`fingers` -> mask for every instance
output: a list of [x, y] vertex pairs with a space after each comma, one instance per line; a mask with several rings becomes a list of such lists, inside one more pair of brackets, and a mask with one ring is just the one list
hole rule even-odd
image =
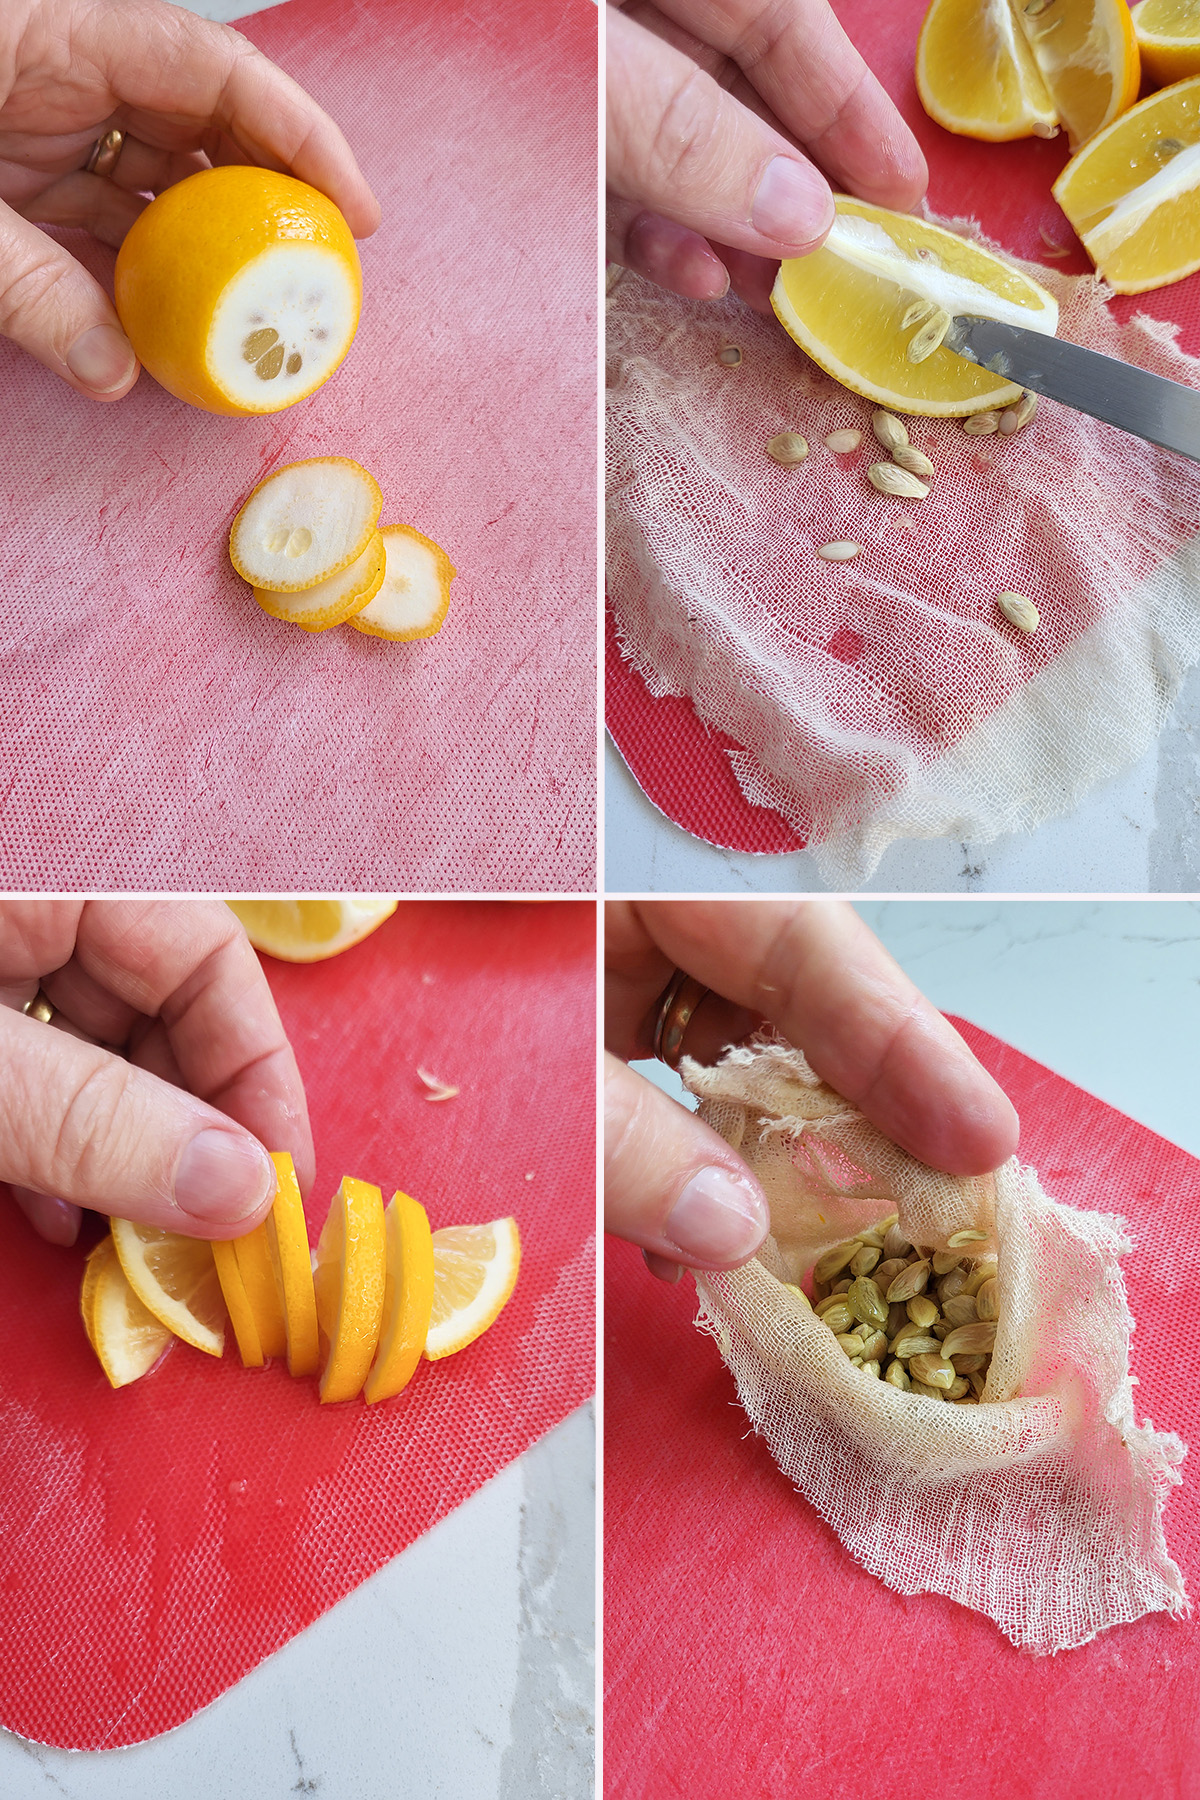
[[112, 305], [100, 285], [56, 241], [8, 207], [0, 204], [0, 331], [88, 398], [108, 401], [121, 398], [137, 380], [139, 366]]
[[755, 1253], [769, 1230], [769, 1215], [765, 1195], [744, 1163], [715, 1132], [613, 1056], [606, 1054], [604, 1104], [605, 1138], [605, 1228], [645, 1249], [652, 1271], [671, 1279], [671, 1266], [681, 1263], [702, 1269], [739, 1266]]
[[82, 172], [75, 172], [56, 181], [21, 209], [23, 216], [33, 222], [88, 230], [104, 242], [118, 249], [132, 224], [148, 203], [140, 193], [124, 191], [109, 180]]
[[77, 1240], [82, 1218], [81, 1207], [57, 1198], [19, 1187], [10, 1186], [9, 1192], [36, 1232], [49, 1243], [65, 1247], [71, 1247]]
[[611, 7], [607, 16], [607, 95], [609, 182], [617, 196], [700, 235], [768, 258], [801, 255], [819, 245], [833, 220], [833, 201], [825, 179], [787, 139], [736, 101], [687, 56]]
[[725, 265], [703, 237], [685, 227], [623, 200], [610, 199], [607, 209], [607, 258], [682, 297], [701, 300], [720, 299], [729, 290], [729, 277]]
[[911, 983], [846, 902], [814, 901], [638, 903], [620, 924], [623, 960], [614, 1031], [629, 1033], [634, 1009], [652, 1004], [651, 976], [661, 965], [635, 937], [635, 919], [652, 941], [658, 958], [683, 968], [730, 1001], [771, 1019], [785, 1037], [802, 1049], [819, 1075], [855, 1103], [880, 1130], [924, 1163], [954, 1174], [979, 1174], [997, 1166], [1015, 1152], [1019, 1125], [1010, 1102], [949, 1024]]
[[52, 1199], [41, 1211], [39, 1228], [65, 1216], [53, 1202], [82, 1206], [201, 1237], [231, 1238], [248, 1230], [265, 1214], [275, 1190], [274, 1168], [261, 1144], [214, 1108], [94, 1045], [6, 1009], [0, 1012], [0, 1073], [6, 1101], [0, 1121], [0, 1180]]

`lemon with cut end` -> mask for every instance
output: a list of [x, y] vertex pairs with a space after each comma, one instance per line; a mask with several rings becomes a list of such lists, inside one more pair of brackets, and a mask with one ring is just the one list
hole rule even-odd
[[904, 320], [918, 302], [954, 315], [977, 314], [1054, 335], [1059, 313], [1054, 297], [1024, 273], [985, 248], [926, 221], [843, 196], [836, 196], [837, 217], [825, 243], [815, 253], [782, 262], [771, 298], [773, 309], [790, 336], [834, 379], [882, 407], [918, 415], [957, 416], [1008, 406], [1020, 399], [1022, 388], [940, 347], [922, 361], [911, 361], [908, 344], [921, 324], [905, 327]]
[[335, 956], [372, 933], [394, 913], [399, 902], [393, 896], [355, 895], [316, 899], [282, 899], [238, 900], [226, 902], [241, 921], [254, 948], [284, 961], [313, 962]]
[[270, 414], [297, 403], [320, 387], [343, 361], [355, 336], [361, 303], [361, 269], [354, 239], [340, 211], [324, 194], [291, 176], [255, 167], [228, 166], [201, 171], [164, 190], [134, 222], [118, 253], [114, 278], [117, 313], [137, 356], [149, 373], [175, 397], [213, 413], [232, 415]]
[[87, 1259], [81, 1293], [81, 1311], [87, 1335], [111, 1385], [116, 1389], [134, 1381], [152, 1369], [174, 1341], [173, 1333], [141, 1302], [126, 1279], [110, 1235], [99, 1242]]
[[1132, 9], [1131, 16], [1144, 72], [1156, 86], [1165, 86], [1200, 73], [1200, 0], [1140, 0]]
[[433, 1233], [434, 1289], [430, 1322], [423, 1353], [428, 1360], [438, 1360], [464, 1348], [484, 1333], [498, 1316], [513, 1291], [520, 1267], [521, 1247], [516, 1220], [510, 1217], [481, 1225], [445, 1227]]
[[211, 1243], [144, 1224], [113, 1217], [110, 1223], [114, 1247], [126, 1279], [141, 1303], [175, 1335], [195, 1347], [219, 1358], [223, 1353], [226, 1312]]
[[432, 636], [439, 631], [449, 608], [450, 584], [456, 572], [444, 550], [413, 527], [395, 524], [380, 528], [386, 555], [386, 569], [379, 588], [362, 609], [357, 609], [349, 622], [361, 633], [395, 641], [409, 641]]

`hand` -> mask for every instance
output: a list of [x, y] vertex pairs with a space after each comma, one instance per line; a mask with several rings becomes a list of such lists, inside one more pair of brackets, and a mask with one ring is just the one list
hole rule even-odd
[[[0, 15], [0, 330], [80, 392], [100, 401], [119, 399], [135, 384], [139, 365], [102, 286], [35, 222], [86, 229], [116, 248], [152, 195], [209, 165], [244, 163], [290, 172], [328, 195], [341, 209], [356, 237], [368, 236], [379, 224], [379, 209], [339, 129], [301, 88], [234, 31], [157, 0], [5, 0]], [[83, 172], [93, 145], [112, 126], [127, 134], [111, 179]]]
[[[267, 1149], [291, 1152], [303, 1191], [314, 1178], [313, 1148], [302, 1081], [264, 976], [240, 923], [220, 900], [0, 901], [0, 1086], [6, 1099], [0, 1117], [0, 1177], [41, 1235], [58, 1244], [74, 1242], [83, 1206], [202, 1238], [229, 1238], [247, 1232], [265, 1215], [276, 1188]], [[40, 986], [56, 1013], [48, 1025], [21, 1013]]]
[[651, 1056], [656, 1004], [677, 966], [714, 990], [695, 1012], [686, 1034], [684, 1052], [705, 1064], [768, 1020], [805, 1055], [818, 1075], [854, 1104], [876, 1127], [923, 1163], [965, 1176], [991, 1171], [1015, 1152], [1019, 1126], [1013, 1106], [942, 1015], [924, 999], [846, 902], [794, 901], [611, 903], [606, 907], [606, 1057], [605, 1102], [605, 1228], [643, 1247], [651, 1272], [678, 1280], [681, 1263], [702, 1269], [738, 1266], [754, 1254], [769, 1230], [769, 1213], [764, 1192], [741, 1158], [711, 1129], [625, 1066], [625, 1059]]
[[823, 0], [662, 0], [658, 6], [635, 0], [624, 8], [610, 3], [607, 19], [607, 96], [609, 188], [609, 258], [686, 298], [718, 299], [732, 286], [747, 303], [766, 313], [778, 262], [819, 248], [835, 215], [826, 173], [843, 189], [865, 200], [903, 211], [916, 206], [927, 188], [927, 166], [914, 136]]

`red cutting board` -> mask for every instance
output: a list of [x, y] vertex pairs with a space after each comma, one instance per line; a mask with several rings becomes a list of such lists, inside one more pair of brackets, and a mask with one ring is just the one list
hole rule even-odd
[[[268, 418], [218, 418], [185, 406], [143, 374], [130, 396], [108, 407], [82, 398], [0, 339], [0, 889], [590, 892], [595, 864], [597, 6], [586, 0], [295, 0], [242, 22], [240, 29], [321, 103], [342, 128], [384, 210], [380, 231], [360, 244], [365, 293], [359, 334], [342, 369], [310, 399]], [[330, 454], [354, 457], [375, 473], [384, 494], [384, 520], [409, 522], [443, 545], [458, 570], [445, 627], [431, 640], [394, 645], [342, 627], [315, 636], [266, 617], [227, 562], [228, 528], [248, 490], [279, 464]], [[114, 253], [79, 232], [64, 241], [110, 289]]]
[[[916, 38], [927, 0], [831, 0], [833, 10], [916, 134], [930, 167], [928, 202], [940, 216], [974, 216], [992, 239], [1014, 254], [1070, 274], [1088, 274], [1092, 267], [1049, 189], [1069, 157], [1065, 136], [992, 145], [950, 134], [930, 119], [919, 102], [913, 78]], [[662, 812], [692, 835], [724, 848], [775, 855], [803, 849], [805, 842], [779, 813], [749, 804], [734, 779], [726, 752], [737, 747], [732, 739], [701, 722], [687, 697], [652, 698], [639, 675], [621, 659], [611, 621], [606, 654], [606, 720], [609, 732], [645, 794]], [[1180, 348], [1200, 354], [1200, 274], [1162, 290], [1111, 301], [1113, 315], [1122, 322], [1137, 312], [1180, 325]], [[1047, 259], [1048, 244], [1072, 247], [1070, 256]]]
[[[391, 1193], [400, 1185], [426, 1205], [433, 1226], [515, 1215], [524, 1253], [515, 1293], [496, 1324], [471, 1347], [437, 1364], [421, 1363], [408, 1389], [389, 1402], [320, 1406], [314, 1381], [290, 1379], [283, 1364], [245, 1371], [231, 1343], [220, 1361], [177, 1343], [156, 1372], [114, 1393], [85, 1340], [77, 1306], [84, 1254], [43, 1244], [7, 1199], [0, 1200], [0, 1259], [7, 1275], [0, 1348], [0, 1723], [24, 1736], [63, 1748], [100, 1749], [140, 1741], [176, 1726], [219, 1695], [467, 1497], [593, 1392], [595, 1353], [595, 905], [407, 901], [377, 933], [331, 962], [303, 967], [264, 962], [307, 1087], [318, 1168], [306, 1213], [314, 1237], [341, 1176], [351, 1172]], [[461, 1090], [451, 1101], [429, 1102], [417, 1066]]]
[[[1200, 1685], [1200, 1641], [1193, 1626], [1156, 1613], [1050, 1659], [1019, 1653], [988, 1619], [937, 1595], [900, 1596], [863, 1570], [775, 1466], [763, 1439], [753, 1435], [713, 1341], [694, 1330], [694, 1283], [668, 1288], [647, 1276], [634, 1249], [607, 1240], [605, 1309], [605, 1769], [608, 1800], [724, 1800], [732, 1793], [760, 1800], [842, 1800], [851, 1792], [971, 1800], [1192, 1800], [1200, 1791], [1194, 1753]], [[1137, 1247], [1122, 1265], [1137, 1329], [1132, 1350], [1138, 1415], [1196, 1445], [1200, 1439], [1200, 1355], [1179, 1314], [1196, 1287], [1190, 1259], [1200, 1224], [1200, 1161], [1000, 1041], [959, 1020], [952, 1021], [1013, 1099], [1023, 1120], [1020, 1153], [1058, 1200], [1127, 1217]], [[1200, 1584], [1200, 1506], [1190, 1457], [1166, 1507], [1166, 1541], [1194, 1597]]]

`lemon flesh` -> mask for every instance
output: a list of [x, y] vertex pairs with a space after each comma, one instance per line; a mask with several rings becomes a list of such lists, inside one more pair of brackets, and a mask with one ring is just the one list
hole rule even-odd
[[401, 525], [384, 526], [381, 533], [386, 553], [386, 570], [377, 592], [349, 621], [362, 633], [403, 642], [433, 635], [440, 629], [449, 607], [449, 584], [456, 573], [444, 551], [413, 528]]
[[1144, 71], [1154, 85], [1164, 86], [1200, 73], [1200, 0], [1139, 0], [1131, 14]]
[[235, 518], [230, 534], [230, 558], [237, 573], [254, 587], [277, 593], [295, 593], [326, 581], [355, 562], [368, 549], [382, 506], [382, 493], [373, 477], [360, 464], [344, 457], [323, 457], [283, 466], [255, 487]]

